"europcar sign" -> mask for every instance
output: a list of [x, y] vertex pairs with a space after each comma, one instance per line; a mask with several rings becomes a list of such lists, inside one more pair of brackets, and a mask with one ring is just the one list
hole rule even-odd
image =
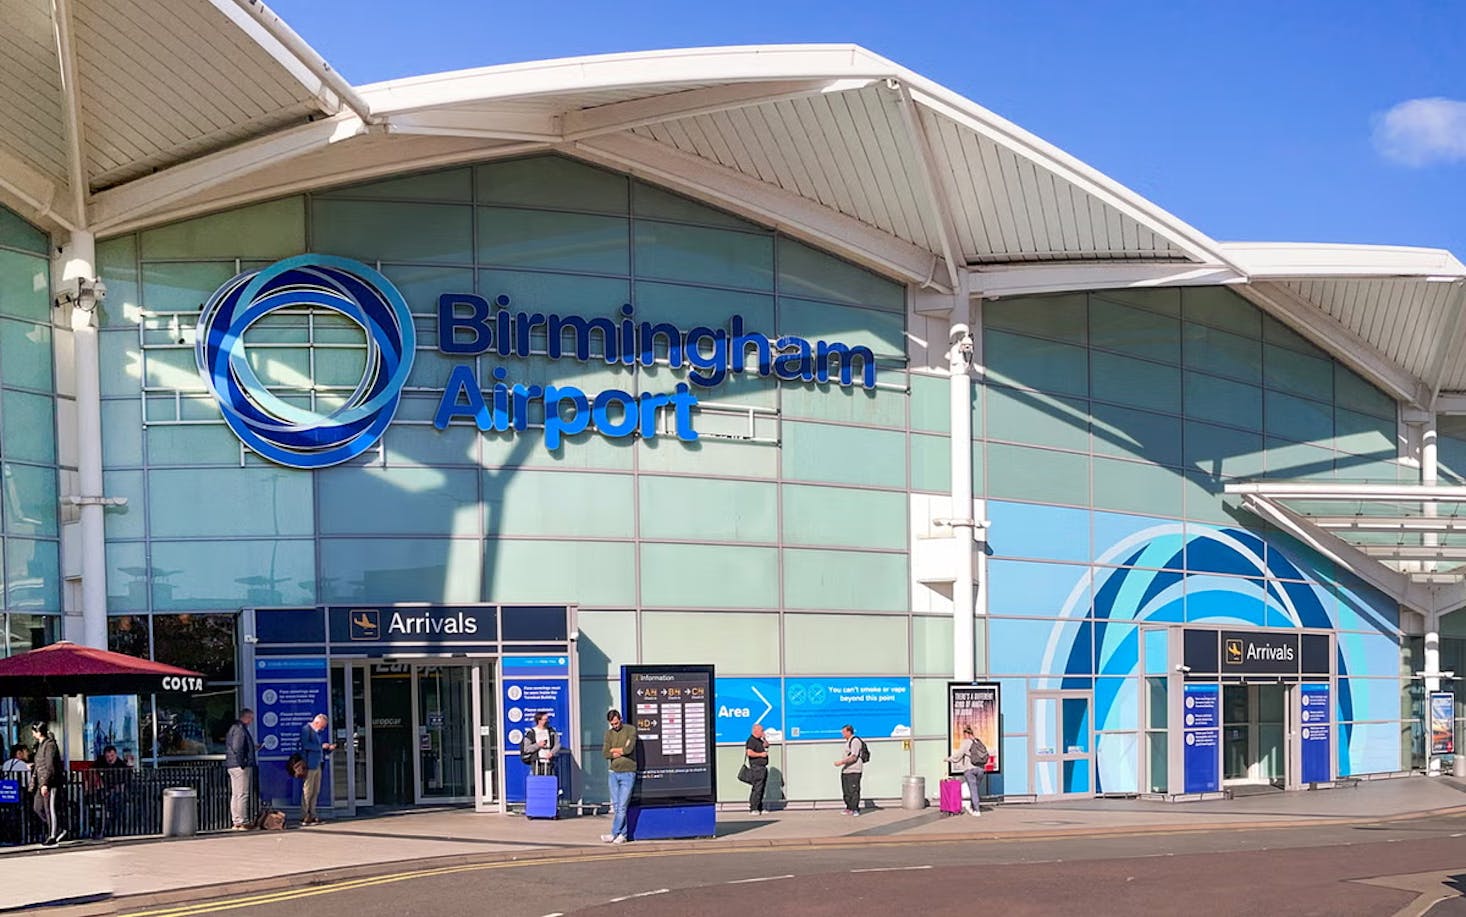
[[[742, 316], [733, 316], [725, 329], [700, 326], [685, 329], [667, 322], [636, 321], [633, 305], [623, 304], [615, 317], [550, 314], [515, 309], [509, 297], [447, 292], [437, 302], [437, 349], [444, 354], [472, 357], [489, 354], [503, 362], [491, 370], [491, 379], [479, 379], [472, 363], [453, 367], [433, 419], [439, 430], [458, 420], [471, 420], [481, 431], [516, 432], [543, 425], [546, 450], [560, 450], [564, 437], [592, 429], [609, 438], [656, 437], [659, 417], [670, 416], [677, 439], [686, 442], [698, 440], [692, 413], [699, 402], [692, 388], [712, 388], [745, 371], [779, 380], [876, 387], [876, 362], [870, 348], [785, 335], [776, 339], [746, 329]], [[411, 369], [417, 343], [411, 314], [402, 295], [381, 273], [350, 259], [309, 253], [237, 275], [214, 292], [200, 313], [196, 346], [198, 368], [230, 427], [247, 446], [271, 461], [297, 468], [328, 467], [351, 459], [375, 445], [392, 420]], [[305, 409], [271, 392], [251, 368], [244, 338], [252, 324], [278, 309], [304, 307], [332, 310], [362, 327], [367, 339], [367, 367], [361, 381], [342, 406], [326, 415]], [[672, 368], [689, 370], [671, 392], [634, 394], [614, 388], [590, 395], [578, 387], [516, 383], [507, 361], [539, 356], [646, 368], [664, 361]]]

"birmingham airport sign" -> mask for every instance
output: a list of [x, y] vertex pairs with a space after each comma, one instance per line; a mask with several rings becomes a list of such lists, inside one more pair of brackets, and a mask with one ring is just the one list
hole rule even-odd
[[[411, 312], [399, 291], [382, 274], [359, 262], [335, 256], [307, 254], [239, 274], [216, 290], [201, 310], [195, 349], [199, 370], [233, 432], [254, 451], [275, 463], [298, 468], [328, 467], [356, 457], [376, 444], [393, 418], [411, 370], [417, 342]], [[688, 371], [671, 392], [634, 394], [617, 388], [588, 394], [579, 387], [515, 383], [505, 365], [494, 366], [490, 380], [480, 379], [472, 362], [453, 366], [434, 415], [433, 425], [441, 430], [456, 420], [470, 420], [483, 432], [518, 433], [528, 429], [533, 406], [543, 410], [544, 448], [558, 452], [566, 438], [591, 429], [610, 439], [657, 437], [659, 411], [671, 416], [676, 437], [685, 443], [698, 440], [692, 415], [699, 402], [692, 388], [710, 389], [745, 371], [782, 381], [876, 387], [876, 361], [870, 348], [788, 335], [774, 339], [746, 329], [742, 316], [731, 316], [727, 327], [682, 327], [668, 322], [637, 321], [632, 304], [622, 305], [616, 318], [519, 311], [505, 294], [491, 301], [477, 294], [446, 292], [437, 299], [437, 350], [464, 358], [486, 355], [516, 361], [540, 354], [533, 345], [543, 334], [545, 357], [632, 367], [657, 365], [661, 348], [668, 366]], [[342, 405], [326, 414], [301, 407], [271, 392], [251, 367], [244, 338], [249, 328], [268, 314], [287, 308], [335, 311], [363, 329], [368, 347], [363, 378]]]

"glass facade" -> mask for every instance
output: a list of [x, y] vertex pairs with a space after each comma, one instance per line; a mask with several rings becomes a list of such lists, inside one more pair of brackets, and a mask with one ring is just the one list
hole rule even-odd
[[58, 485], [57, 394], [47, 235], [0, 206], [0, 488], [0, 586], [0, 607], [6, 620], [0, 654], [22, 652], [57, 639], [61, 601], [59, 550], [60, 510]]
[[[106, 490], [129, 503], [107, 511], [108, 599], [115, 647], [140, 654], [217, 630], [240, 607], [403, 602], [569, 603], [579, 605], [581, 744], [594, 747], [622, 663], [712, 662], [721, 677], [894, 679], [910, 686], [909, 732], [879, 743], [865, 774], [867, 796], [894, 797], [906, 772], [937, 779], [937, 753], [947, 754], [945, 692], [953, 654], [950, 616], [913, 601], [912, 511], [949, 487], [948, 380], [907, 366], [906, 288], [779, 234], [637, 181], [561, 158], [538, 157], [458, 168], [297, 196], [103, 241], [97, 248], [107, 295], [102, 340]], [[974, 479], [991, 521], [988, 618], [978, 626], [978, 666], [1005, 686], [1000, 793], [1038, 792], [1030, 759], [1029, 692], [1090, 691], [1099, 761], [1089, 792], [1135, 792], [1166, 737], [1165, 716], [1141, 718], [1140, 626], [1145, 622], [1324, 627], [1339, 632], [1339, 773], [1398, 770], [1402, 728], [1399, 611], [1381, 596], [1222, 498], [1225, 481], [1253, 477], [1395, 480], [1395, 403], [1227, 289], [1196, 288], [1007, 299], [983, 304], [984, 379], [974, 403]], [[245, 451], [223, 422], [195, 367], [193, 331], [202, 302], [237, 271], [308, 251], [352, 257], [377, 268], [401, 290], [416, 317], [419, 351], [398, 414], [377, 448], [344, 465], [311, 472], [274, 466]], [[506, 297], [526, 310], [610, 317], [629, 302], [640, 320], [719, 328], [736, 313], [752, 331], [868, 346], [881, 364], [875, 390], [737, 376], [699, 394], [698, 443], [576, 434], [550, 452], [539, 429], [502, 435], [457, 422], [441, 432], [431, 422], [452, 366], [470, 361], [481, 380], [503, 367], [511, 383], [668, 392], [687, 371], [545, 358], [449, 357], [436, 351], [436, 296], [451, 290]], [[321, 408], [357, 384], [365, 359], [360, 330], [325, 317], [275, 313], [249, 330], [252, 368], [284, 397]], [[790, 736], [776, 750], [770, 793], [798, 800], [836, 796], [829, 744]], [[208, 745], [210, 709], [157, 713], [158, 736], [178, 734], [179, 755]], [[188, 656], [232, 702], [237, 675], [200, 644]], [[720, 790], [735, 799], [741, 743], [720, 749]], [[586, 798], [604, 797], [604, 761], [584, 755]], [[1055, 781], [1080, 781], [1079, 769], [1063, 761]]]

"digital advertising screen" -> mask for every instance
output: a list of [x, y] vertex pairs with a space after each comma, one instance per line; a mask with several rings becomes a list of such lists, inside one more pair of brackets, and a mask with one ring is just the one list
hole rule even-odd
[[715, 741], [714, 668], [709, 665], [623, 666], [624, 719], [638, 730], [636, 758], [639, 770], [632, 801], [640, 805], [673, 805], [712, 804], [715, 800]]
[[[989, 773], [1001, 773], [1001, 686], [996, 683], [976, 683], [948, 682], [948, 698], [950, 718], [950, 755], [960, 751], [965, 741], [965, 728], [971, 727], [975, 735], [989, 751], [989, 759], [984, 769]], [[966, 766], [962, 761], [948, 763], [948, 774], [953, 775], [962, 773]]]

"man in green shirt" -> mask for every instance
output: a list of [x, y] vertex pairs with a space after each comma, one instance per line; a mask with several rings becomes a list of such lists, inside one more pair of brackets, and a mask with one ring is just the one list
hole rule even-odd
[[611, 833], [600, 836], [603, 842], [622, 844], [627, 841], [627, 810], [636, 775], [637, 763], [635, 758], [637, 735], [635, 727], [623, 722], [620, 712], [613, 709], [606, 714], [609, 727], [606, 731], [603, 743], [603, 754], [609, 763], [608, 779], [613, 821]]

